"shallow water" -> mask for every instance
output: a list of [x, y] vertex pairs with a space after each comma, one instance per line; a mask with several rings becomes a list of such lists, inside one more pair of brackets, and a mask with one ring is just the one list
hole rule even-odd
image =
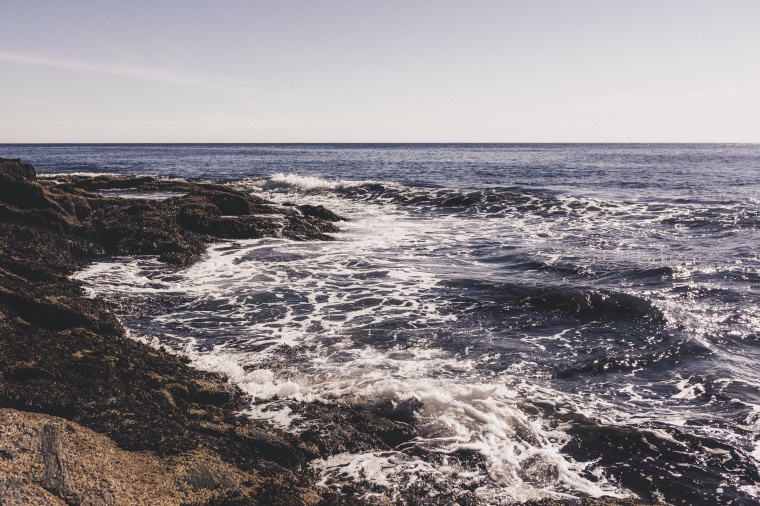
[[414, 488], [472, 493], [488, 504], [549, 497], [632, 493], [677, 504], [758, 504], [760, 500], [760, 324], [759, 197], [760, 147], [712, 145], [273, 145], [116, 146], [0, 146], [0, 156], [22, 156], [44, 173], [109, 172], [214, 179], [277, 201], [322, 204], [350, 219], [332, 242], [300, 243], [275, 238], [217, 244], [191, 269], [173, 270], [150, 258], [103, 259], [77, 275], [91, 290], [121, 300], [132, 313], [124, 318], [133, 336], [166, 345], [191, 357], [197, 366], [225, 373], [255, 399], [249, 411], [285, 427], [291, 423], [290, 401], [332, 398], [371, 405], [390, 401], [416, 418], [422, 437], [393, 452], [338, 456], [317, 464], [327, 485], [358, 479], [390, 495]]

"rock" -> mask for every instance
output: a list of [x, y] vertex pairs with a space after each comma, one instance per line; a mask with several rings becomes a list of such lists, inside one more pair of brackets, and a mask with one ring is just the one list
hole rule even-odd
[[45, 198], [43, 189], [36, 181], [36, 174], [34, 168], [30, 165], [17, 160], [0, 159], [0, 201], [16, 206], [23, 209], [44, 208], [49, 206], [49, 201]]
[[294, 426], [299, 428], [301, 441], [315, 445], [319, 457], [323, 458], [340, 453], [362, 453], [373, 450], [390, 450], [405, 442], [410, 441], [418, 435], [412, 423], [394, 419], [392, 413], [384, 409], [374, 410], [368, 407], [332, 405], [319, 402], [312, 402], [292, 405], [291, 411], [303, 416], [294, 422]]
[[177, 214], [176, 221], [182, 227], [188, 230], [199, 232], [199, 233], [208, 227], [208, 220], [220, 217], [221, 213], [216, 205], [203, 199], [186, 198], [181, 205]]
[[[215, 237], [225, 239], [238, 239], [257, 238], [269, 236], [276, 236], [282, 227], [278, 223], [268, 219], [255, 216], [244, 216], [237, 219], [222, 218], [213, 218], [206, 221], [205, 226], [202, 230]], [[316, 239], [316, 233], [312, 236]]]
[[66, 506], [66, 502], [50, 493], [37, 484], [22, 479], [14, 474], [0, 479], [0, 505], [7, 506], [27, 506], [36, 505], [57, 506]]
[[30, 182], [36, 180], [36, 171], [32, 165], [21, 161], [20, 159], [0, 159], [0, 178], [7, 180], [18, 181], [25, 181]]
[[235, 216], [243, 216], [251, 214], [257, 205], [261, 204], [263, 200], [239, 192], [227, 191], [223, 191], [205, 186], [204, 189], [192, 193], [191, 196], [201, 197], [208, 202], [214, 205], [222, 215]]
[[305, 217], [317, 218], [326, 221], [332, 222], [345, 221], [345, 219], [321, 205], [316, 206], [310, 205], [301, 205], [297, 207]]
[[203, 461], [196, 464], [190, 468], [185, 479], [186, 483], [191, 486], [194, 491], [206, 489], [215, 490], [215, 489], [230, 490], [240, 485], [244, 478], [243, 473], [231, 473], [218, 467], [210, 465], [208, 462]]
[[[270, 205], [261, 198], [221, 186], [155, 179], [147, 177], [133, 178], [102, 176], [91, 178], [66, 176], [59, 179], [63, 184], [43, 188], [47, 205], [55, 208], [53, 215], [45, 217], [38, 213], [22, 219], [18, 214], [12, 217], [17, 222], [29, 222], [36, 227], [73, 229], [84, 227], [78, 234], [78, 243], [84, 238], [90, 239], [103, 249], [103, 253], [115, 255], [158, 255], [161, 260], [175, 264], [186, 265], [203, 252], [208, 242], [215, 240], [256, 238], [281, 235], [298, 240], [329, 240], [337, 228], [330, 222], [340, 218], [321, 206], [305, 206], [300, 216], [280, 207]], [[162, 200], [141, 200], [89, 194], [89, 190], [128, 189], [175, 192], [184, 196]], [[0, 216], [14, 211], [0, 209]]]
[[76, 489], [73, 487], [64, 464], [64, 457], [58, 425], [52, 423], [48, 423], [43, 426], [40, 432], [41, 444], [44, 467], [41, 480], [41, 485], [59, 496], [63, 497], [76, 495]]
[[[108, 438], [78, 424], [47, 415], [0, 408], [0, 505], [39, 505], [124, 506], [140, 504], [180, 505], [185, 504], [219, 504], [223, 498], [232, 496], [249, 497], [254, 504], [264, 491], [281, 486], [277, 475], [263, 476], [254, 470], [246, 471], [225, 462], [207, 448], [172, 457], [161, 457], [149, 452], [131, 452], [120, 448]], [[313, 504], [313, 491], [298, 486], [297, 480], [292, 480], [291, 495], [279, 499], [289, 504]]]
[[282, 235], [287, 238], [300, 241], [307, 240], [331, 240], [332, 238], [329, 234], [339, 230], [336, 226], [331, 223], [318, 219], [294, 215], [288, 221], [282, 230]]

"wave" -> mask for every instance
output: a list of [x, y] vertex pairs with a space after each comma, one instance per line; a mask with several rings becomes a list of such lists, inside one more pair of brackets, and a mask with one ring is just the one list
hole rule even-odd
[[294, 191], [306, 194], [311, 194], [328, 192], [356, 200], [455, 211], [473, 211], [483, 213], [498, 213], [510, 211], [559, 212], [569, 213], [585, 211], [598, 212], [604, 207], [616, 207], [616, 205], [579, 197], [556, 196], [539, 190], [529, 190], [517, 186], [480, 189], [462, 189], [408, 186], [398, 183], [379, 181], [350, 181], [346, 180], [330, 181], [318, 177], [279, 173], [262, 180], [251, 180], [239, 181], [235, 185], [273, 192]]
[[590, 288], [573, 288], [565, 287], [557, 289], [551, 288], [539, 290], [537, 294], [526, 297], [521, 302], [532, 306], [552, 309], [583, 319], [618, 319], [638, 321], [651, 321], [660, 322], [664, 321], [664, 314], [646, 298], [621, 292]]
[[643, 370], [650, 374], [655, 367], [662, 366], [668, 367], [691, 357], [707, 357], [710, 353], [710, 349], [692, 340], [677, 341], [663, 335], [659, 336], [660, 344], [642, 349], [612, 350], [597, 346], [591, 346], [585, 350], [585, 357], [571, 361], [564, 367], [558, 368], [554, 373], [554, 377], [566, 379], [574, 377], [584, 377], [602, 374]]
[[[745, 450], [709, 437], [691, 435], [676, 428], [658, 424], [640, 427], [619, 425], [612, 423], [604, 424], [589, 420], [582, 416], [574, 415], [567, 433], [573, 437], [562, 450], [577, 459], [586, 460], [595, 460], [601, 464], [627, 488], [638, 494], [643, 500], [660, 502], [666, 496], [668, 504], [697, 505], [731, 504], [744, 505], [757, 504], [752, 490], [760, 477], [757, 466], [753, 465]], [[725, 467], [733, 468], [742, 478], [735, 483], [736, 487], [726, 487]], [[705, 451], [698, 467], [693, 464], [693, 448], [701, 448]], [[662, 466], [660, 462], [669, 462], [668, 466]]]
[[721, 206], [707, 207], [686, 206], [682, 209], [678, 209], [673, 215], [662, 218], [660, 222], [663, 224], [701, 230], [720, 229], [760, 229], [760, 210], [740, 206], [734, 207], [725, 207]]
[[275, 193], [295, 192], [306, 195], [330, 193], [344, 198], [366, 202], [382, 203], [452, 213], [470, 213], [492, 215], [531, 213], [550, 218], [579, 217], [594, 220], [613, 220], [629, 226], [650, 224], [657, 227], [680, 228], [708, 232], [741, 229], [760, 229], [760, 211], [756, 203], [748, 201], [702, 201], [691, 199], [669, 200], [661, 203], [613, 201], [518, 186], [479, 188], [449, 188], [407, 185], [384, 181], [329, 180], [314, 176], [279, 173], [264, 179], [238, 181], [235, 186]]
[[474, 279], [460, 279], [443, 282], [446, 287], [463, 290], [463, 295], [479, 305], [495, 303], [500, 304], [511, 304], [518, 307], [557, 312], [585, 321], [596, 320], [622, 320], [661, 323], [665, 321], [665, 315], [652, 302], [643, 296], [597, 288], [564, 286], [535, 286], [510, 283], [489, 283]]
[[349, 182], [333, 182], [314, 176], [302, 176], [294, 174], [277, 173], [268, 178], [264, 187], [267, 190], [274, 190], [280, 188], [296, 188], [309, 191], [313, 190], [328, 189], [336, 188], [345, 184], [353, 184]]

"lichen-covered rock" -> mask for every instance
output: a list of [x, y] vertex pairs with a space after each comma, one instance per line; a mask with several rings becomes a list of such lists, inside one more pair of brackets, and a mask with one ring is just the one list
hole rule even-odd
[[133, 452], [122, 449], [107, 437], [71, 421], [43, 414], [0, 408], [0, 502], [3, 506], [60, 505], [104, 506], [218, 504], [230, 496], [249, 497], [251, 504], [260, 504], [257, 498], [291, 484], [286, 502], [292, 504], [315, 504], [320, 498], [309, 488], [299, 487], [296, 480], [283, 482], [283, 476], [262, 475], [254, 469], [245, 471], [221, 459], [212, 451], [202, 448], [174, 456], [161, 456], [151, 452]]

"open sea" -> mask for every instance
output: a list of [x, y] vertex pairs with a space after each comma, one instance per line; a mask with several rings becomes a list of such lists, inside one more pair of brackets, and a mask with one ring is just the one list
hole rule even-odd
[[389, 406], [415, 419], [421, 436], [393, 451], [340, 455], [314, 463], [327, 487], [358, 481], [370, 492], [397, 498], [406, 490], [453, 491], [476, 496], [481, 504], [506, 504], [534, 499], [610, 495], [633, 496], [680, 505], [760, 505], [760, 145], [563, 144], [196, 145], [0, 145], [0, 156], [28, 160], [41, 175], [71, 173], [146, 174], [220, 182], [280, 202], [321, 204], [348, 218], [332, 242], [297, 242], [276, 238], [214, 244], [193, 267], [177, 270], [148, 257], [104, 258], [76, 275], [93, 292], [118, 301], [130, 310], [122, 317], [132, 336], [188, 356], [196, 367], [223, 373], [252, 397], [249, 414], [285, 428], [293, 422], [293, 401], [323, 400]]

